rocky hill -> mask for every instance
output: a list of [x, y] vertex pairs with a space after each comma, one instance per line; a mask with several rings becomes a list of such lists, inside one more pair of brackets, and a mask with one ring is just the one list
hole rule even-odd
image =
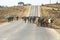
[[59, 22], [60, 18], [60, 3], [56, 4], [51, 4], [41, 5], [40, 8], [41, 12], [40, 10], [42, 16], [49, 18], [53, 18], [54, 20], [54, 24], [58, 26], [60, 26], [60, 20]]
[[11, 7], [0, 7], [0, 21], [3, 20], [4, 20], [9, 16], [17, 16], [22, 17], [20, 16], [25, 16], [29, 9], [29, 6], [15, 6]]

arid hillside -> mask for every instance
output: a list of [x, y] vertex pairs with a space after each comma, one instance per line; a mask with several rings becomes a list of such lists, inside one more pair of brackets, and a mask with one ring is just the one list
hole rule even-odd
[[0, 7], [0, 21], [5, 20], [7, 17], [12, 16], [17, 16], [21, 17], [26, 15], [27, 14], [29, 10], [29, 6], [15, 6], [11, 7]]
[[60, 18], [60, 5], [58, 4], [48, 4], [46, 5], [40, 6], [41, 10], [40, 8], [41, 12], [41, 15], [44, 16], [53, 17], [53, 16], [57, 18]]
[[55, 25], [60, 26], [60, 20], [59, 22], [60, 18], [60, 4], [48, 4], [40, 6], [40, 10], [42, 11], [40, 11], [42, 16], [49, 18], [53, 18], [54, 19], [54, 23]]

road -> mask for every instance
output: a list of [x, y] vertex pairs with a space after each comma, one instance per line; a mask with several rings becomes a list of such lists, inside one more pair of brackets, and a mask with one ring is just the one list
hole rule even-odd
[[[0, 40], [60, 40], [60, 34], [55, 29], [47, 28], [47, 27], [41, 27], [41, 26], [39, 27], [39, 26], [36, 26], [36, 24], [33, 23], [29, 23], [28, 22], [26, 23], [23, 20], [13, 21], [12, 22], [6, 22], [6, 23], [0, 25]], [[38, 6], [36, 7], [36, 6], [31, 6], [31, 10], [30, 11], [35, 9], [37, 9]], [[35, 16], [39, 15], [34, 10], [35, 14], [33, 14]], [[31, 13], [29, 13], [30, 16], [32, 15]], [[34, 8], [32, 9], [32, 8]], [[35, 15], [35, 14], [37, 14]], [[36, 8], [35, 7], [36, 7]]]
[[38, 6], [31, 6], [30, 13], [29, 11], [29, 16], [38, 16]]

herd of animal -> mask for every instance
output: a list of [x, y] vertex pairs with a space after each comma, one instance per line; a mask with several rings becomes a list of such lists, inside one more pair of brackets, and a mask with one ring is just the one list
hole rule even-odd
[[[35, 17], [30, 16], [32, 17], [21, 17], [22, 20], [26, 22], [25, 23], [28, 21], [30, 23], [35, 23], [38, 27], [39, 25], [42, 26], [50, 26], [47, 24], [52, 24], [54, 20], [50, 18], [43, 17], [39, 17], [33, 16]], [[8, 22], [13, 21], [14, 17], [11, 17], [11, 16], [7, 18], [8, 20]], [[17, 17], [15, 17], [17, 21], [19, 19], [18, 15]]]
[[22, 18], [25, 22], [26, 24], [27, 21], [31, 23], [35, 23], [38, 27], [39, 25], [42, 26], [48, 26], [48, 24], [52, 24], [54, 20], [50, 18], [42, 17], [37, 17], [33, 16], [35, 17], [22, 17]]

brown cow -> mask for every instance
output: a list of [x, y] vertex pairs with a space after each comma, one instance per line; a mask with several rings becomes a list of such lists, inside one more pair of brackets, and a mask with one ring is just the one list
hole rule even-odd
[[35, 20], [36, 25], [38, 26], [39, 24], [39, 20], [38, 16]]

